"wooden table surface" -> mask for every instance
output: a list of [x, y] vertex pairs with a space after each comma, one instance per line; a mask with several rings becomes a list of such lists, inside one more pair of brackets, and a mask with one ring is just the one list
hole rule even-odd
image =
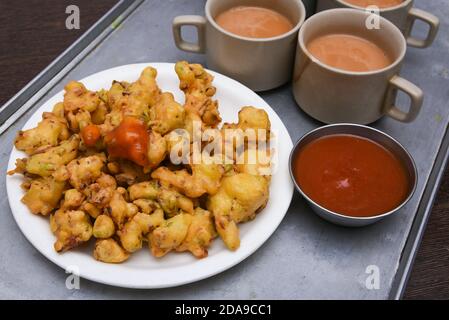
[[[4, 103], [31, 80], [45, 67], [115, 4], [116, 0], [74, 0], [70, 1], [60, 0], [27, 0], [11, 1], [1, 0], [0, 6], [0, 106]], [[449, 299], [449, 171], [447, 170], [434, 207], [419, 251], [417, 255], [412, 274], [410, 278], [404, 298], [409, 299]], [[65, 26], [66, 15], [65, 10], [69, 4], [76, 4], [80, 9], [81, 25], [79, 30], [68, 30]]]

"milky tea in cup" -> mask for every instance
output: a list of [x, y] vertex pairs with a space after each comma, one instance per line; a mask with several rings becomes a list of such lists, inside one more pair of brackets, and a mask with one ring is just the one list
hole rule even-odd
[[364, 72], [382, 69], [388, 66], [394, 61], [385, 50], [379, 47], [376, 43], [355, 35], [347, 34], [328, 34], [316, 38], [310, 41], [307, 45], [308, 51], [316, 58], [326, 65], [343, 70], [358, 72]]
[[[379, 29], [367, 29], [365, 23], [370, 14], [357, 9], [333, 9], [320, 12], [307, 19], [299, 31], [293, 82], [293, 94], [300, 108], [315, 119], [325, 123], [349, 123], [366, 124], [374, 122], [384, 116], [388, 116], [402, 122], [412, 122], [418, 114], [423, 100], [422, 90], [399, 75], [406, 50], [406, 41], [400, 30], [385, 18], [379, 17]], [[409, 106], [396, 107], [396, 95], [399, 90], [411, 97]]]
[[[205, 5], [205, 17], [193, 15], [179, 16], [173, 20], [173, 34], [176, 46], [180, 49], [185, 51], [205, 54], [206, 64], [208, 68], [228, 76], [242, 83], [255, 91], [265, 91], [281, 86], [291, 79], [295, 53], [297, 34], [307, 15], [302, 0], [208, 0]], [[196, 27], [197, 31], [197, 42], [190, 42], [182, 37], [181, 28], [188, 25]]]
[[[373, 12], [378, 12], [383, 17], [387, 19], [397, 26], [404, 35], [409, 46], [420, 48], [426, 48], [432, 44], [437, 34], [439, 27], [439, 19], [431, 13], [414, 7], [414, 0], [317, 0], [317, 12], [337, 8], [349, 8]], [[427, 25], [428, 29], [426, 35], [415, 36], [413, 31], [418, 21]]]
[[393, 7], [398, 5], [404, 2], [404, 0], [344, 0], [344, 2], [357, 6], [365, 8], [365, 7], [372, 6], [376, 6], [379, 8], [384, 8]]
[[215, 19], [216, 23], [224, 29], [234, 34], [245, 37], [254, 38], [269, 38], [278, 36], [288, 32], [295, 26], [293, 24], [288, 18], [276, 11], [268, 8], [253, 6], [235, 6], [217, 15]]

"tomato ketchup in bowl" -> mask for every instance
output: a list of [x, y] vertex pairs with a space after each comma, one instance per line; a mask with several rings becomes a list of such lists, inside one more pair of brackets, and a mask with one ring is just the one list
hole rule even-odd
[[416, 186], [417, 175], [414, 161], [407, 151], [393, 138], [378, 130], [365, 126], [350, 124], [337, 124], [319, 128], [310, 132], [300, 139], [292, 152], [290, 159], [290, 169], [291, 175], [297, 189], [320, 216], [330, 221], [341, 225], [352, 226], [361, 226], [373, 223], [399, 210], [411, 197]]

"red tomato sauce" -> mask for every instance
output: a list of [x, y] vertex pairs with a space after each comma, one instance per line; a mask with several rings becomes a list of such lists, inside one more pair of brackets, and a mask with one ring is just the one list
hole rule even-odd
[[340, 214], [357, 217], [375, 216], [388, 212], [401, 204], [407, 196], [409, 191], [408, 176], [404, 166], [394, 154], [379, 144], [368, 139], [352, 135], [345, 135], [330, 135], [316, 140], [303, 147], [294, 158], [294, 176], [299, 186], [306, 195], [324, 208]]
[[119, 126], [110, 132], [105, 137], [105, 143], [106, 143], [109, 155], [113, 157], [124, 158], [132, 161], [142, 166], [146, 166], [148, 162], [147, 149], [148, 151], [149, 136], [146, 125], [143, 122], [136, 118], [131, 117], [125, 117], [122, 121]]

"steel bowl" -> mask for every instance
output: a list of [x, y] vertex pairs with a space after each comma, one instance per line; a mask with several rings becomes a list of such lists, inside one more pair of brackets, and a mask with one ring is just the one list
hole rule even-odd
[[[364, 125], [342, 123], [324, 126], [311, 131], [304, 135], [296, 144], [291, 152], [289, 160], [289, 168], [291, 177], [297, 190], [307, 201], [315, 213], [324, 219], [338, 225], [350, 227], [359, 227], [372, 224], [397, 212], [411, 199], [415, 191], [417, 183], [417, 171], [415, 163], [412, 157], [409, 153], [400, 143], [390, 136], [381, 131]], [[364, 217], [357, 217], [349, 216], [334, 212], [323, 207], [317, 203], [303, 192], [296, 180], [293, 173], [294, 158], [299, 150], [309, 143], [319, 138], [334, 134], [349, 134], [369, 139], [376, 142], [384, 147], [398, 157], [403, 164], [408, 173], [409, 189], [408, 195], [402, 203], [391, 211], [376, 216]]]

